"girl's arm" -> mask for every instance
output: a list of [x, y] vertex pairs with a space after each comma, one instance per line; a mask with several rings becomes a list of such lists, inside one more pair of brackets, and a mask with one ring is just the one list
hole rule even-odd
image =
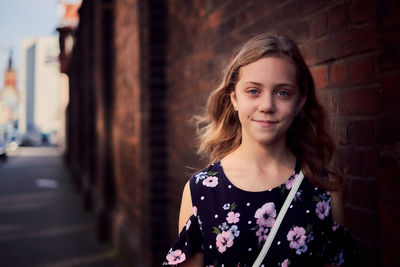
[[177, 266], [181, 267], [202, 267], [204, 266], [203, 253], [197, 253], [182, 263]]
[[[334, 191], [331, 191], [331, 206], [333, 218], [338, 224], [343, 225], [344, 225], [344, 208], [343, 195], [342, 190], [338, 190]], [[337, 265], [324, 264], [323, 267], [337, 267]]]
[[183, 192], [181, 203], [179, 218], [179, 222], [178, 233], [182, 230], [190, 216], [193, 215], [192, 198], [191, 200], [190, 186], [189, 181], [188, 181], [185, 186]]
[[[189, 180], [185, 185], [183, 193], [180, 210], [179, 219], [179, 226], [178, 233], [182, 230], [185, 225], [187, 221], [193, 214], [192, 200], [191, 198]], [[179, 264], [179, 266], [186, 267], [200, 267], [204, 266], [203, 254], [201, 253], [197, 253], [191, 257], [181, 264]]]
[[331, 206], [333, 218], [337, 223], [343, 226], [345, 226], [344, 209], [344, 204], [342, 188], [341, 190], [331, 191]]

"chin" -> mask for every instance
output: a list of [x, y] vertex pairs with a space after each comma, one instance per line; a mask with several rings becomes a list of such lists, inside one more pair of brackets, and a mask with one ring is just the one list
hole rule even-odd
[[276, 145], [282, 142], [285, 142], [286, 144], [286, 135], [284, 134], [276, 134], [278, 135], [268, 136], [253, 136], [255, 137], [254, 140], [258, 143], [264, 146], [267, 146]]

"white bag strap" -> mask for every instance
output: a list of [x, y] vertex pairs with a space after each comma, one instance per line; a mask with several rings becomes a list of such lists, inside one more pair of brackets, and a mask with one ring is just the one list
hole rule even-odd
[[275, 236], [282, 221], [283, 217], [284, 217], [291, 202], [299, 188], [304, 176], [301, 170], [292, 187], [282, 207], [272, 228], [267, 238], [260, 253], [252, 266], [253, 267], [259, 267], [261, 263], [265, 257], [270, 247]]

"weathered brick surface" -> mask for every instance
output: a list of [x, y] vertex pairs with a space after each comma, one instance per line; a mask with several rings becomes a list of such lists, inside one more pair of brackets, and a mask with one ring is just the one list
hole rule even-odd
[[326, 65], [321, 65], [311, 68], [311, 72], [314, 80], [315, 80], [315, 86], [320, 89], [326, 87], [328, 84], [328, 66]]
[[[340, 146], [340, 153], [346, 169], [346, 221], [359, 244], [364, 266], [389, 266], [395, 263], [394, 248], [399, 247], [398, 218], [394, 216], [400, 211], [393, 203], [399, 200], [398, 172], [400, 117], [399, 93], [400, 61], [399, 15], [400, 6], [397, 1], [387, 0], [322, 1], [316, 0], [295, 1], [231, 0], [227, 1], [199, 0], [190, 1], [172, 0], [113, 0], [93, 1], [86, 0], [81, 11], [81, 21], [70, 69], [71, 97], [68, 113], [68, 160], [78, 186], [95, 196], [94, 208], [104, 212], [113, 225], [113, 240], [129, 263], [140, 259], [140, 266], [159, 266], [159, 262], [176, 236], [179, 206], [183, 187], [193, 170], [203, 166], [195, 152], [194, 128], [188, 121], [202, 110], [209, 92], [218, 86], [221, 71], [244, 41], [256, 33], [271, 31], [288, 35], [299, 44], [315, 80], [318, 96], [332, 118], [333, 130]], [[113, 17], [107, 19], [107, 10], [111, 10]], [[115, 205], [100, 204], [115, 201]], [[111, 30], [104, 25], [112, 25]]]
[[[170, 1], [170, 30], [168, 75], [169, 81], [168, 98], [173, 105], [168, 106], [170, 122], [169, 134], [170, 158], [170, 176], [179, 186], [171, 192], [171, 205], [176, 205], [171, 221], [176, 225], [181, 189], [186, 179], [185, 166], [199, 166], [192, 146], [194, 130], [184, 122], [192, 115], [198, 113], [204, 104], [208, 92], [215, 88], [221, 69], [245, 40], [253, 34], [272, 30], [289, 35], [298, 42], [315, 79], [319, 97], [334, 118], [333, 124], [348, 175], [350, 196], [348, 200], [356, 210], [368, 210], [368, 215], [360, 211], [362, 217], [373, 219], [372, 229], [362, 228], [357, 222], [359, 218], [357, 212], [347, 212], [350, 227], [360, 242], [361, 255], [368, 255], [363, 262], [364, 266], [375, 266], [379, 258], [374, 245], [381, 234], [377, 226], [378, 199], [377, 178], [380, 144], [390, 135], [388, 143], [399, 142], [394, 133], [398, 124], [388, 122], [397, 115], [388, 115], [387, 124], [378, 119], [385, 110], [398, 112], [398, 88], [397, 84], [398, 70], [386, 74], [381, 72], [398, 66], [397, 52], [392, 52], [400, 39], [396, 30], [392, 32], [383, 32], [381, 28], [389, 28], [398, 25], [390, 7], [397, 6], [392, 0], [378, 6], [377, 1], [350, 1], [328, 2], [310, 1], [288, 1], [281, 5], [277, 2], [251, 1], [241, 4], [236, 1], [229, 1], [223, 4], [211, 1], [198, 1], [194, 4], [180, 1]], [[382, 19], [383, 14], [388, 14], [389, 18]], [[389, 132], [385, 130], [387, 126], [391, 128]]]
[[348, 80], [348, 67], [347, 62], [340, 62], [336, 63], [333, 63], [330, 68], [330, 83], [333, 85], [343, 84], [347, 82]]

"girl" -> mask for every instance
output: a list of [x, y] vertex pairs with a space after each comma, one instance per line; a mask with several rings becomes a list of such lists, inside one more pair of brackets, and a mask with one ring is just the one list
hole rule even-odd
[[184, 189], [179, 220], [180, 235], [170, 250], [163, 265], [198, 266], [252, 266], [271, 232], [281, 208], [298, 177], [305, 176], [290, 203], [266, 256], [262, 260], [261, 266], [327, 266], [348, 264], [354, 253], [346, 230], [341, 225], [343, 220], [339, 189], [342, 182], [342, 172], [333, 163], [335, 152], [334, 141], [325, 128], [326, 120], [323, 109], [316, 98], [314, 83], [309, 70], [299, 50], [293, 41], [283, 36], [262, 34], [254, 37], [246, 43], [227, 68], [220, 86], [209, 96], [204, 115], [198, 118], [198, 124], [203, 126], [199, 131], [199, 153], [209, 161], [209, 166], [191, 177]]

